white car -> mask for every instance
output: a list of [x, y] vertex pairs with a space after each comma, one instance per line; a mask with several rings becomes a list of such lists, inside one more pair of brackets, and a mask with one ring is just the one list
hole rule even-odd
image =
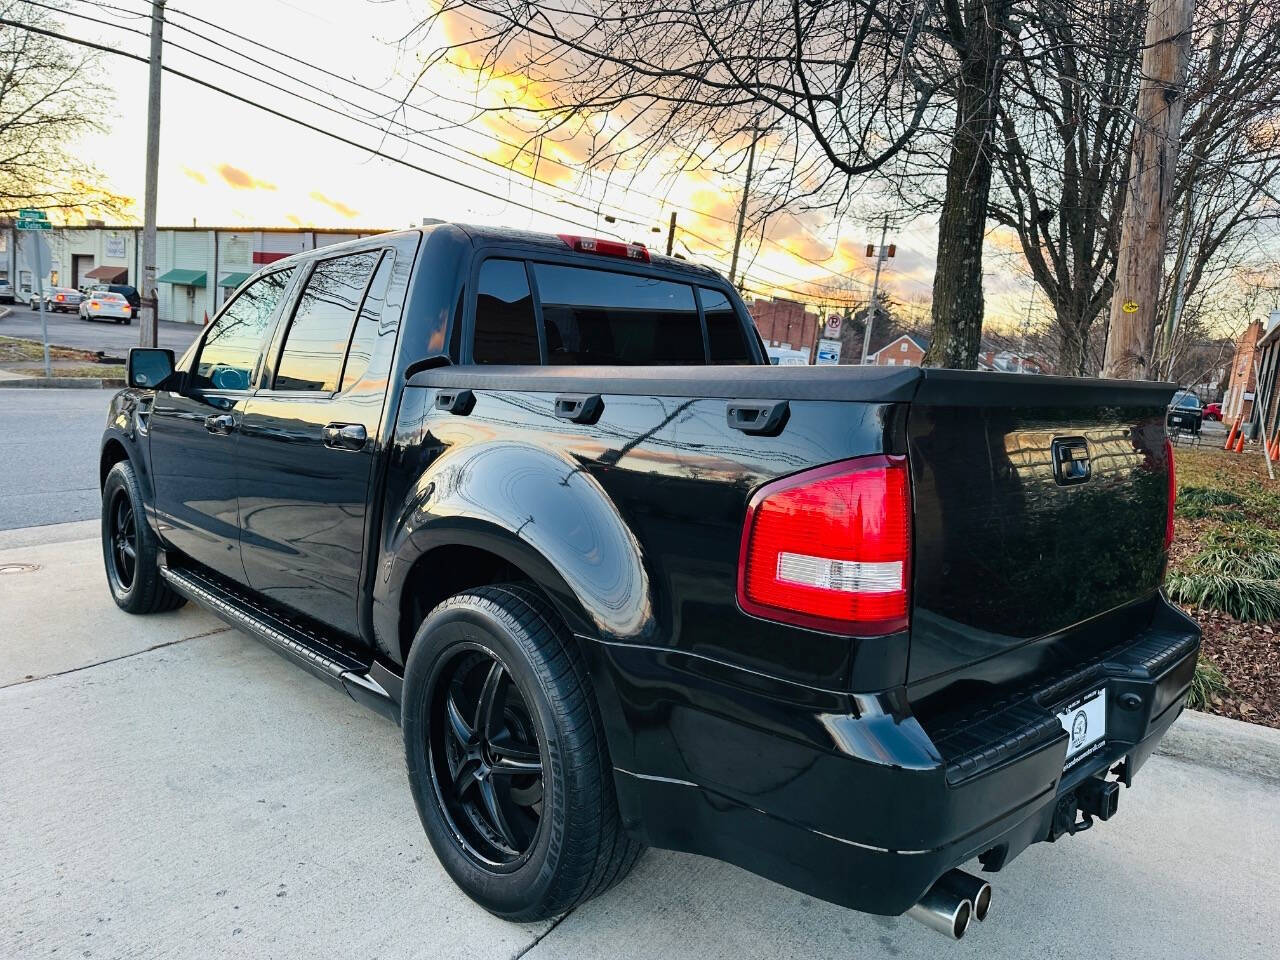
[[117, 323], [131, 323], [133, 313], [131, 305], [123, 295], [106, 291], [94, 291], [80, 304], [79, 315], [82, 320], [110, 320]]
[[0, 281], [0, 303], [15, 303], [15, 294], [12, 285], [6, 281]]

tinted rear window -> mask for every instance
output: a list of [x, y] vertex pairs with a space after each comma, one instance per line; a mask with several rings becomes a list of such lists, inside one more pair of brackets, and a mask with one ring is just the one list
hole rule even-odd
[[524, 262], [504, 259], [490, 259], [483, 262], [480, 269], [476, 310], [473, 358], [476, 363], [538, 365], [540, 357], [535, 313]]
[[700, 287], [700, 295], [707, 326], [710, 364], [746, 364], [752, 362], [742, 322], [723, 292]]
[[691, 286], [622, 272], [532, 263], [542, 307], [549, 364], [610, 365], [678, 365], [705, 363], [702, 333]]

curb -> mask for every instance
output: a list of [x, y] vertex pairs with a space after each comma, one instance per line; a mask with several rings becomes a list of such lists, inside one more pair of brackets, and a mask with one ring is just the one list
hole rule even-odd
[[126, 385], [124, 379], [118, 378], [27, 377], [20, 379], [0, 380], [0, 388], [42, 388], [53, 389], [57, 388], [86, 389], [119, 389]]
[[1156, 751], [1160, 756], [1211, 767], [1235, 774], [1280, 784], [1280, 730], [1186, 709], [1169, 729]]

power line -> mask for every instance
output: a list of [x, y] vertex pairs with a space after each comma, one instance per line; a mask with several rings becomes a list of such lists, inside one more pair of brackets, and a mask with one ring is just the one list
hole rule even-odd
[[[184, 17], [355, 88], [393, 103], [397, 108], [414, 110], [452, 127], [461, 126], [458, 122], [426, 108], [327, 69], [214, 22], [171, 6], [168, 12]], [[384, 119], [383, 115], [301, 78], [275, 67], [189, 27], [166, 18], [166, 22], [217, 47], [228, 51], [255, 65], [291, 80], [364, 112], [377, 119]], [[417, 129], [399, 120], [400, 127], [404, 130], [424, 137], [509, 172], [513, 172], [537, 184], [552, 186], [521, 170], [433, 135], [432, 131]], [[866, 288], [865, 283], [791, 249], [779, 241], [763, 236], [762, 242], [775, 246], [787, 255], [815, 266], [833, 276]], [[757, 265], [756, 269], [768, 272], [796, 283], [810, 284], [830, 289], [841, 290], [837, 285], [799, 277], [766, 265]], [[718, 221], [732, 227], [736, 222], [724, 217], [671, 201], [664, 201], [664, 205], [685, 211], [705, 219]], [[478, 135], [516, 151], [517, 155], [530, 154], [529, 146], [506, 139], [495, 133], [489, 132]], [[105, 9], [115, 10], [135, 16], [143, 16], [137, 12], [100, 0], [79, 0], [79, 2]], [[580, 173], [576, 167], [564, 161], [538, 153], [538, 158], [573, 173]], [[614, 213], [614, 217], [642, 227], [651, 225], [628, 218], [623, 214]], [[599, 212], [568, 200], [564, 201], [587, 212]], [[443, 97], [451, 102], [474, 109], [474, 105]], [[198, 56], [202, 55], [179, 45], [180, 49]], [[716, 244], [711, 244], [728, 254], [728, 250]], [[207, 57], [202, 57], [221, 66], [226, 66]], [[617, 210], [622, 209], [616, 204], [609, 204]], [[464, 165], [473, 166], [459, 160]]]

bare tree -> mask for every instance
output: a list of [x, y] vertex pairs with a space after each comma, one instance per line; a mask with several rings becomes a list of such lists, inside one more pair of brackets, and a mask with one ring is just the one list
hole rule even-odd
[[[98, 75], [94, 56], [58, 40], [14, 27], [0, 26], [0, 214], [11, 214], [24, 207], [39, 208], [71, 218], [122, 212], [130, 202], [102, 187], [102, 177], [91, 163], [75, 155], [71, 148], [80, 137], [99, 130], [111, 101]], [[17, 0], [0, 0], [0, 16], [8, 20], [47, 26], [49, 9]]]

